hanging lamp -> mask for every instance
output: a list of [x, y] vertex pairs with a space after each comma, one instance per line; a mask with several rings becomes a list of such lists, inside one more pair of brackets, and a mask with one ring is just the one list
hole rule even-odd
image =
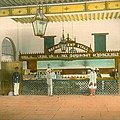
[[66, 52], [67, 46], [66, 41], [64, 37], [64, 29], [63, 31], [61, 40], [59, 44], [60, 44], [60, 47], [62, 52]]
[[45, 34], [48, 22], [48, 21], [47, 17], [43, 14], [43, 6], [42, 4], [42, 8], [41, 10], [40, 5], [36, 12], [36, 14], [33, 19], [32, 24], [34, 32], [34, 35], [37, 36], [43, 37]]

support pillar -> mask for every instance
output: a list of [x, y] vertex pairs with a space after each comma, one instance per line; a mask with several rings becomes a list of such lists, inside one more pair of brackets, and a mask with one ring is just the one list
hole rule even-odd
[[120, 58], [118, 61], [118, 69], [119, 77], [118, 82], [119, 92], [119, 96], [120, 94]]

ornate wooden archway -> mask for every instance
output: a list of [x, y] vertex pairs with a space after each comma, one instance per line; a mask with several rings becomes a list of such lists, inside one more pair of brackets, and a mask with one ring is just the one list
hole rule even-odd
[[[75, 48], [81, 49], [82, 50], [87, 53], [92, 53], [93, 52], [90, 45], [90, 47], [89, 47], [83, 44], [75, 42], [77, 41], [75, 40], [73, 40], [69, 38], [69, 34], [66, 39], [64, 39], [66, 46], [67, 47], [72, 49], [70, 50], [74, 49], [75, 51], [65, 51], [65, 53], [76, 53], [80, 51], [75, 50]], [[59, 44], [61, 44], [59, 41], [59, 43], [49, 48], [48, 49], [48, 53], [54, 53], [56, 50], [61, 49], [61, 45]]]

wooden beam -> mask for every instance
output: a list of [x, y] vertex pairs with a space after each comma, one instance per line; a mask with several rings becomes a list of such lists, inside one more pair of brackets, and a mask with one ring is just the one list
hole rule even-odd
[[[82, 2], [67, 4], [63, 4], [63, 6], [60, 4], [55, 4], [43, 6], [43, 10], [44, 14], [48, 15], [51, 14], [62, 14], [63, 12], [66, 13], [70, 13], [87, 12], [95, 11], [98, 10], [96, 11], [107, 10], [116, 10], [120, 9], [120, 1], [118, 0], [114, 1], [115, 2], [111, 1], [106, 1], [98, 2], [94, 1], [90, 2]], [[0, 8], [0, 17], [13, 16], [11, 17], [16, 16], [24, 16], [35, 15], [36, 13], [37, 8], [38, 10], [38, 6], [32, 6], [31, 4], [31, 6], [13, 7]], [[105, 5], [106, 4], [108, 5]]]

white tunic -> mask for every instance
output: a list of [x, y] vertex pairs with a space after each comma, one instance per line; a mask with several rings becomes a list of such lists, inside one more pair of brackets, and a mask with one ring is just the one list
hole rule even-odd
[[97, 75], [95, 71], [93, 73], [91, 70], [91, 72], [88, 77], [89, 77], [90, 80], [88, 86], [90, 89], [96, 89], [97, 87], [97, 83], [96, 85], [97, 82], [96, 81]]
[[56, 75], [55, 72], [51, 71], [51, 69], [47, 69], [46, 73], [47, 83], [47, 84], [52, 85], [52, 79], [56, 79]]
[[55, 72], [51, 72], [51, 75], [52, 79], [56, 79], [56, 75]]
[[51, 73], [51, 69], [47, 69], [46, 72], [47, 84], [50, 85], [52, 84], [52, 78]]

